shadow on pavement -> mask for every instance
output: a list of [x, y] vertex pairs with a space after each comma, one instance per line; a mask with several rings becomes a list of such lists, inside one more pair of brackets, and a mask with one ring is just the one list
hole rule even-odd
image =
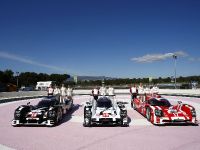
[[72, 108], [72, 109], [67, 112], [66, 113], [63, 117], [62, 121], [57, 125], [59, 125], [64, 123], [67, 122], [72, 119], [73, 113], [77, 111], [81, 106], [82, 108], [82, 105], [76, 104], [74, 104]]

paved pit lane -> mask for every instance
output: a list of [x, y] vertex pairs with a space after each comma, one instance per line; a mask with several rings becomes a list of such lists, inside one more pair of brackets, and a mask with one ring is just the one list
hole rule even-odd
[[[22, 104], [26, 104], [29, 100], [33, 104], [37, 103], [40, 99], [26, 100], [1, 104], [0, 105], [0, 149], [4, 149], [8, 150], [12, 149], [23, 150], [57, 150], [55, 149], [64, 150], [64, 149], [71, 150], [119, 150], [123, 149], [125, 150], [129, 149], [150, 150], [160, 149], [165, 150], [186, 150], [190, 149], [195, 150], [200, 150], [200, 126], [155, 126], [150, 123], [142, 116], [131, 108], [129, 103], [127, 106], [129, 119], [130, 123], [130, 127], [92, 127], [88, 128], [82, 126], [83, 118], [83, 103], [91, 98], [88, 96], [74, 96], [74, 103], [75, 105], [72, 111], [67, 115], [65, 115], [61, 124], [55, 127], [50, 128], [48, 127], [12, 127], [11, 122], [13, 118], [13, 114], [16, 107]], [[167, 96], [168, 99], [173, 103], [179, 100], [192, 105], [196, 108], [198, 120], [200, 120], [200, 98], [175, 97]], [[130, 102], [130, 96], [126, 95], [120, 95], [116, 97], [116, 99]]]

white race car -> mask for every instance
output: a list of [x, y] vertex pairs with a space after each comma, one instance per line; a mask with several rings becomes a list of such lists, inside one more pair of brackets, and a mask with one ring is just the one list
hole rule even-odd
[[88, 127], [89, 127], [95, 124], [106, 125], [113, 125], [128, 126], [128, 124], [127, 111], [125, 106], [125, 102], [116, 102], [114, 96], [100, 96], [97, 100], [93, 99], [87, 102], [84, 108], [84, 121], [83, 126]]

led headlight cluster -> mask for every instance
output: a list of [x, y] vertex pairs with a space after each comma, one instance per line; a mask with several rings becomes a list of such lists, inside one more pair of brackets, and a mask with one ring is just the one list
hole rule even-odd
[[55, 111], [52, 111], [52, 110], [48, 112], [48, 116], [51, 118], [55, 117], [56, 115]]
[[127, 115], [127, 110], [121, 110], [121, 115], [122, 117], [126, 117]]
[[91, 117], [92, 114], [90, 110], [86, 110], [86, 115], [87, 117]]
[[196, 117], [196, 113], [195, 109], [192, 109], [191, 111], [192, 117]]
[[20, 116], [20, 111], [18, 111], [16, 110], [14, 114], [14, 118], [19, 118]]
[[160, 110], [156, 109], [155, 111], [155, 115], [159, 117], [162, 117], [163, 113], [162, 110]]

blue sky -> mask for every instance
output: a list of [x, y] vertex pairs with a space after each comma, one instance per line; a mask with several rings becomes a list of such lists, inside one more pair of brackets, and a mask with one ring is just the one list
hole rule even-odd
[[[174, 64], [171, 54], [178, 54], [177, 67], [177, 76], [200, 75], [200, 0], [139, 0], [135, 1], [119, 0], [62, 0], [45, 0], [17, 0], [2, 0], [0, 3], [0, 70], [10, 69], [21, 72], [28, 71], [51, 73], [67, 73], [81, 75], [102, 75], [114, 77], [163, 77], [172, 76], [174, 72], [173, 68]], [[144, 60], [149, 58], [153, 60], [148, 61]]]

